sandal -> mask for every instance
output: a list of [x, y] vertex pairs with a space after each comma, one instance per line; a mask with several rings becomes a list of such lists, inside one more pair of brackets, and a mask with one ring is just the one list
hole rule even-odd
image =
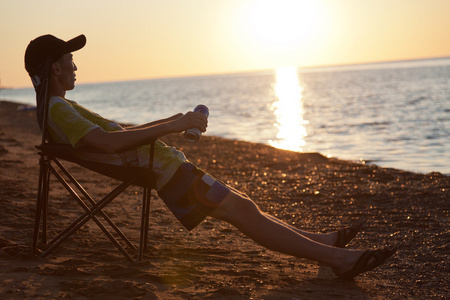
[[335, 247], [344, 248], [358, 233], [361, 230], [362, 226], [362, 222], [361, 222], [348, 227], [344, 228], [337, 231], [337, 241], [336, 239]]
[[397, 247], [395, 246], [393, 247], [387, 247], [383, 249], [375, 250], [368, 250], [362, 254], [362, 255], [358, 260], [351, 270], [340, 274], [336, 274], [339, 278], [344, 279], [351, 279], [358, 275], [362, 273], [373, 269], [385, 262], [385, 261], [397, 251]]

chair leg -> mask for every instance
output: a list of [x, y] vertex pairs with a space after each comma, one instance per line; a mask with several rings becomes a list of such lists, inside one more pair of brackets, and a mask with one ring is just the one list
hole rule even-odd
[[[59, 161], [55, 160], [55, 162], [61, 170], [75, 186], [86, 198], [93, 206], [96, 206], [97, 204], [94, 200], [89, 194], [78, 182], [67, 170]], [[108, 216], [105, 212], [101, 211], [99, 213], [108, 223], [122, 239], [132, 250], [137, 251], [136, 247], [135, 247], [125, 235], [115, 224]]]
[[145, 222], [144, 235], [144, 242], [143, 249], [144, 253], [147, 249], [148, 239], [149, 222], [150, 214], [151, 195], [151, 189], [149, 188], [147, 188], [147, 195], [146, 200], [147, 204], [146, 205]]
[[129, 261], [134, 261], [128, 253], [103, 225], [95, 215], [98, 213], [130, 185], [135, 179], [122, 183], [101, 200], [90, 210], [85, 204], [67, 183], [51, 165], [50, 169], [65, 187], [78, 202], [86, 212], [62, 232], [55, 237], [49, 244], [53, 244], [41, 255], [44, 257], [48, 255], [52, 251], [82, 226], [89, 220], [92, 219], [120, 251], [126, 256]]
[[147, 247], [148, 237], [149, 217], [150, 213], [150, 209], [151, 189], [149, 188], [144, 188], [143, 194], [142, 209], [141, 225], [140, 234], [140, 239], [138, 255], [138, 261], [141, 261], [144, 253]]
[[48, 166], [50, 163], [50, 161], [46, 161], [46, 165], [45, 170], [46, 173], [44, 179], [45, 179], [44, 183], [44, 187], [43, 196], [44, 196], [42, 206], [42, 218], [43, 216], [42, 225], [42, 243], [45, 244], [47, 243], [47, 234], [48, 206], [49, 192], [50, 172]]
[[35, 223], [33, 235], [32, 253], [37, 253], [37, 243], [39, 235], [40, 227], [40, 223], [43, 206], [44, 196], [46, 193], [46, 185], [45, 178], [47, 178], [46, 173], [46, 165], [43, 157], [41, 154], [40, 163], [40, 168], [38, 185], [38, 189], [36, 205], [35, 219]]
[[[137, 174], [132, 178], [122, 183], [99, 201], [97, 203], [59, 162], [55, 159], [51, 159], [41, 154], [40, 163], [40, 169], [38, 187], [38, 192], [36, 205], [35, 226], [33, 234], [33, 242], [32, 249], [33, 253], [41, 252], [37, 246], [42, 222], [42, 242], [47, 244], [47, 211], [49, 196], [49, 187], [51, 173], [55, 176], [84, 209], [85, 213], [60, 233], [48, 243], [48, 248], [41, 254], [44, 258], [88, 221], [92, 219], [120, 251], [126, 256], [129, 261], [134, 261], [130, 255], [109, 231], [98, 219], [96, 215], [101, 215], [124, 241], [133, 249], [138, 251], [138, 262], [142, 259], [143, 254], [147, 247], [149, 223], [151, 192], [151, 188], [144, 188], [139, 249], [136, 249], [119, 229], [102, 210], [114, 199], [130, 185], [137, 181], [142, 174]], [[69, 184], [58, 172], [50, 162], [53, 160], [68, 177], [68, 180], [74, 184], [91, 203], [92, 207], [88, 207], [85, 203], [72, 188]]]

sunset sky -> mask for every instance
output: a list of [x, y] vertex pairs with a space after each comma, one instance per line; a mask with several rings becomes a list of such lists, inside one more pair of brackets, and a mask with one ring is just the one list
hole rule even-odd
[[322, 66], [450, 56], [450, 0], [382, 0], [372, 1], [350, 0], [157, 0], [99, 1], [86, 0], [66, 1], [34, 1], [0, 0], [0, 85], [10, 87], [32, 87], [23, 65], [24, 51], [30, 40], [38, 36], [49, 33], [66, 40], [85, 33], [88, 41], [86, 47], [73, 54], [78, 68], [77, 83], [216, 74], [272, 69], [282, 66]]

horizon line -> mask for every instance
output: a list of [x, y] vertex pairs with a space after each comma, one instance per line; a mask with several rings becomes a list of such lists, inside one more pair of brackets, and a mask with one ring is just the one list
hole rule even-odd
[[[158, 77], [137, 78], [100, 81], [94, 81], [78, 83], [77, 85], [93, 84], [137, 81], [154, 80], [172, 79], [191, 78], [199, 77], [222, 76], [242, 74], [259, 73], [272, 71], [276, 69], [276, 68], [259, 69], [247, 70], [241, 70], [218, 73], [203, 73], [187, 75], [177, 75]], [[449, 56], [443, 56], [429, 57], [417, 58], [401, 59], [385, 60], [365, 62], [334, 64], [315, 65], [293, 66], [299, 69], [318, 69], [329, 68], [352, 67], [359, 66], [380, 64], [387, 63], [392, 63], [411, 62], [425, 60], [433, 60], [446, 59], [450, 58], [450, 54]], [[34, 88], [31, 86], [20, 86], [16, 87], [12, 86], [2, 86], [0, 77], [0, 90]]]

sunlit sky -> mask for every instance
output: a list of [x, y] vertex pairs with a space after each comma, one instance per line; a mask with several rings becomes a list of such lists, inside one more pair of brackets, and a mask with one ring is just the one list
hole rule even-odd
[[79, 83], [229, 73], [272, 69], [282, 66], [323, 66], [450, 56], [450, 0], [379, 0], [373, 1], [351, 0], [162, 0], [94, 1], [90, 0], [52, 1], [0, 0], [0, 85], [10, 87], [31, 87], [31, 83], [23, 66], [24, 51], [30, 40], [38, 36], [49, 33], [66, 40], [85, 33], [88, 40], [86, 47], [73, 54], [78, 68], [77, 77]]

